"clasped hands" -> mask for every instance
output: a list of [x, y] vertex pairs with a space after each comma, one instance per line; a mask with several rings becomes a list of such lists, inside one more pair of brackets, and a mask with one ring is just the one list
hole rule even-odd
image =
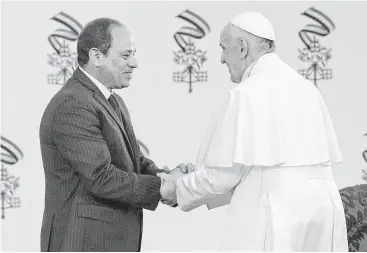
[[177, 180], [183, 176], [195, 170], [195, 166], [194, 165], [190, 163], [186, 165], [182, 163], [177, 166], [176, 167], [175, 169], [171, 170], [166, 166], [163, 167], [164, 172], [159, 173], [156, 175], [162, 179], [162, 184], [160, 189], [161, 199], [162, 203], [168, 205], [172, 207], [177, 207], [176, 186]]

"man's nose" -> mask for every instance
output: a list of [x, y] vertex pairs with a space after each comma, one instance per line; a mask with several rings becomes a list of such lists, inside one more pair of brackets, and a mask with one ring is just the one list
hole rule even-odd
[[223, 54], [222, 53], [221, 58], [220, 60], [223, 65], [225, 63]]
[[138, 67], [138, 63], [136, 58], [135, 56], [131, 56], [130, 61], [129, 59], [128, 65], [132, 68], [136, 68]]

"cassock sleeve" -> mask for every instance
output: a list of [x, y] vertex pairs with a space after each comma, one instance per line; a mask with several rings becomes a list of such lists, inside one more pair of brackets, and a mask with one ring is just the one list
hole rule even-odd
[[190, 211], [204, 204], [206, 204], [209, 210], [218, 207], [229, 204], [235, 187], [246, 177], [251, 167], [246, 167], [235, 163], [233, 167], [209, 167], [203, 166], [197, 170], [181, 178], [177, 182], [177, 203], [181, 210], [186, 211]]

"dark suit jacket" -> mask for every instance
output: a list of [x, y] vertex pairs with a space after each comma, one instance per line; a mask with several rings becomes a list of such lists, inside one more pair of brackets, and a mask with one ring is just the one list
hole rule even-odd
[[[160, 200], [160, 188], [161, 180], [156, 175], [158, 169], [153, 162], [142, 155], [135, 140], [129, 140], [123, 124], [105, 97], [93, 82], [78, 68], [73, 75], [57, 94], [52, 99], [45, 110], [40, 127], [40, 142], [46, 181], [45, 198], [45, 206], [41, 234], [41, 251], [140, 251], [142, 227], [142, 209], [155, 210]], [[121, 107], [122, 99], [118, 96], [118, 101]]]

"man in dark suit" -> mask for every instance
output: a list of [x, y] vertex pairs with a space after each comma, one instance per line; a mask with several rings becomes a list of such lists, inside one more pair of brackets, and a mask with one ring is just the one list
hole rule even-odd
[[142, 209], [155, 210], [160, 201], [171, 206], [177, 206], [175, 194], [171, 192], [175, 187], [171, 181], [165, 181], [156, 176], [157, 172], [161, 172], [152, 161], [142, 155], [136, 140], [128, 111], [122, 99], [111, 90], [128, 87], [134, 69], [138, 66], [134, 55], [135, 51], [132, 35], [126, 27], [116, 20], [101, 18], [91, 22], [84, 28], [79, 37], [77, 47], [79, 66], [64, 86], [52, 99], [45, 110], [40, 127], [40, 141], [46, 182], [45, 197], [45, 206], [41, 234], [41, 251], [140, 251], [142, 231]]

